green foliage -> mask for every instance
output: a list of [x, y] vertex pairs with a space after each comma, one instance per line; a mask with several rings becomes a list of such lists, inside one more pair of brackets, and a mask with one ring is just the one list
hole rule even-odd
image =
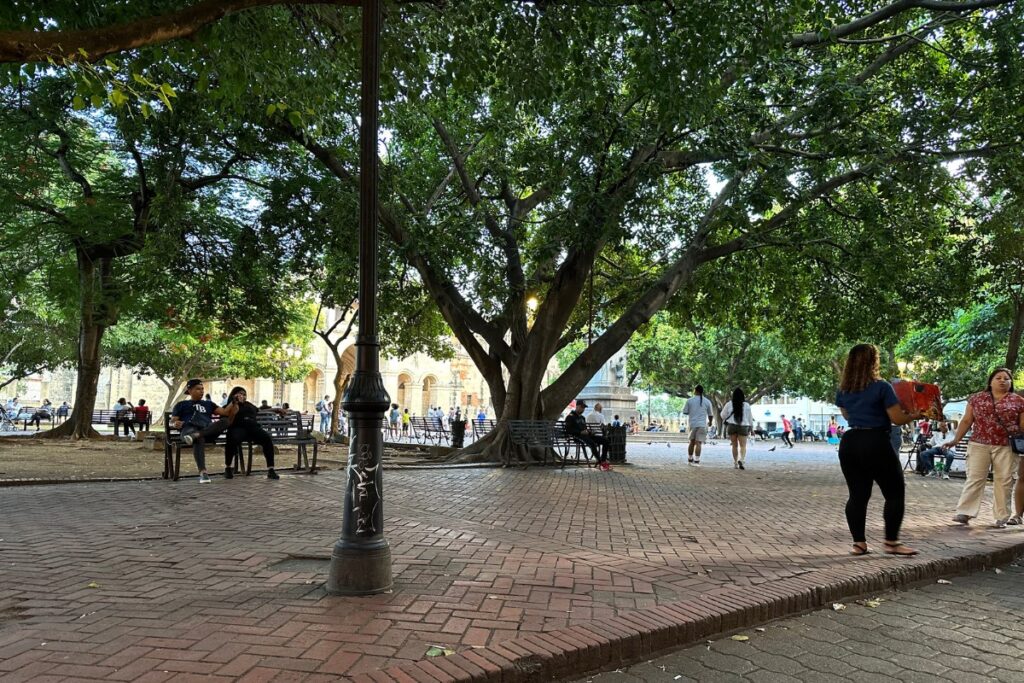
[[946, 400], [956, 400], [983, 389], [988, 372], [1003, 364], [1008, 327], [1005, 304], [991, 302], [956, 311], [949, 317], [913, 331], [897, 348], [898, 356], [913, 364], [913, 373], [919, 379], [940, 384]]
[[143, 320], [125, 320], [112, 330], [105, 346], [106, 362], [112, 365], [132, 367], [141, 374], [154, 374], [169, 383], [191, 376], [211, 378], [256, 377], [283, 377], [288, 381], [299, 381], [309, 373], [311, 366], [303, 360], [309, 353], [311, 311], [307, 305], [287, 305], [288, 326], [265, 334], [252, 330], [233, 331], [220, 328], [215, 310], [207, 311], [205, 316], [190, 316], [185, 318], [166, 316], [158, 322], [150, 318]]
[[777, 331], [747, 331], [737, 327], [721, 327], [709, 326], [685, 327], [665, 316], [658, 316], [642, 334], [634, 336], [628, 347], [629, 370], [640, 374], [639, 384], [680, 397], [690, 397], [694, 386], [701, 384], [709, 396], [714, 395], [720, 401], [739, 385], [752, 401], [766, 395], [789, 393], [824, 399], [834, 396], [836, 381], [835, 366], [829, 354], [797, 346]]

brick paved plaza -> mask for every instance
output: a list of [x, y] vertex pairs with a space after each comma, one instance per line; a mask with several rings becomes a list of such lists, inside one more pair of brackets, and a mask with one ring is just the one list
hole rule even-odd
[[[631, 446], [632, 465], [607, 473], [581, 468], [388, 470], [385, 479], [387, 533], [394, 557], [394, 592], [369, 598], [332, 598], [323, 593], [327, 558], [340, 530], [344, 472], [288, 476], [275, 483], [256, 475], [199, 486], [194, 480], [0, 488], [0, 676], [4, 681], [102, 678], [113, 680], [182, 680], [188, 674], [247, 680], [327, 680], [370, 673], [378, 680], [521, 679], [597, 668], [682, 642], [814, 606], [838, 592], [864, 592], [982, 564], [990, 557], [1006, 558], [1024, 543], [1020, 529], [958, 528], [948, 522], [962, 482], [909, 477], [905, 540], [923, 552], [915, 559], [895, 559], [881, 554], [881, 497], [873, 501], [868, 528], [876, 553], [851, 559], [842, 508], [846, 491], [831, 449], [808, 446], [769, 454], [764, 443], [753, 447], [747, 471], [735, 471], [723, 445], [709, 448], [703, 468], [688, 467], [679, 445]], [[423, 661], [433, 645], [450, 647], [459, 655]]]

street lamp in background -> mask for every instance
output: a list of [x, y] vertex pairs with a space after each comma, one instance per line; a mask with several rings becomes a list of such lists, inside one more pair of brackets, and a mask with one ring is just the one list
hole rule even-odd
[[378, 255], [377, 223], [378, 201], [378, 152], [380, 72], [381, 0], [361, 0], [362, 23], [360, 141], [358, 331], [356, 342], [356, 366], [342, 403], [350, 418], [350, 438], [342, 533], [333, 548], [326, 589], [328, 593], [339, 595], [368, 595], [388, 591], [392, 585], [391, 552], [383, 531], [382, 453], [384, 413], [390, 403], [379, 369], [379, 349], [376, 299]]

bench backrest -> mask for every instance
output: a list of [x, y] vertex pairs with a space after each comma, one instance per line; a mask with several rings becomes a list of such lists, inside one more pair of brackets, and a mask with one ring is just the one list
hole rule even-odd
[[571, 440], [570, 435], [566, 432], [564, 422], [560, 421], [525, 420], [509, 420], [508, 423], [511, 436], [513, 442], [526, 445], [534, 444], [538, 445], [559, 444]]
[[[94, 424], [104, 424], [113, 422], [114, 419], [118, 412], [111, 409], [94, 409], [91, 422]], [[151, 408], [146, 415], [145, 424], [152, 425], [153, 411]], [[127, 417], [134, 422], [139, 421], [134, 412], [127, 413]]]
[[447, 432], [446, 418], [411, 417], [410, 422], [411, 426], [418, 431], [431, 432]]
[[471, 420], [474, 434], [481, 436], [486, 434], [493, 430], [497, 425], [497, 419], [486, 419], [482, 420], [476, 419]]

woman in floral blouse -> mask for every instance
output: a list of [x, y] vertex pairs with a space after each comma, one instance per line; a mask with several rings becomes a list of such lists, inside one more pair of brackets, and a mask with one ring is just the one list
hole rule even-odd
[[1003, 528], [1009, 523], [1020, 524], [1019, 516], [1011, 520], [1009, 506], [1013, 483], [1013, 475], [1018, 466], [1018, 457], [1008, 445], [1009, 434], [1024, 430], [1024, 398], [1014, 393], [1012, 374], [1007, 368], [997, 368], [989, 375], [987, 389], [971, 396], [954, 438], [942, 445], [948, 448], [955, 447], [973, 425], [973, 430], [967, 451], [967, 479], [960, 497], [954, 521], [965, 524], [978, 515], [990, 467], [993, 472], [994, 501], [993, 510], [996, 528]]

